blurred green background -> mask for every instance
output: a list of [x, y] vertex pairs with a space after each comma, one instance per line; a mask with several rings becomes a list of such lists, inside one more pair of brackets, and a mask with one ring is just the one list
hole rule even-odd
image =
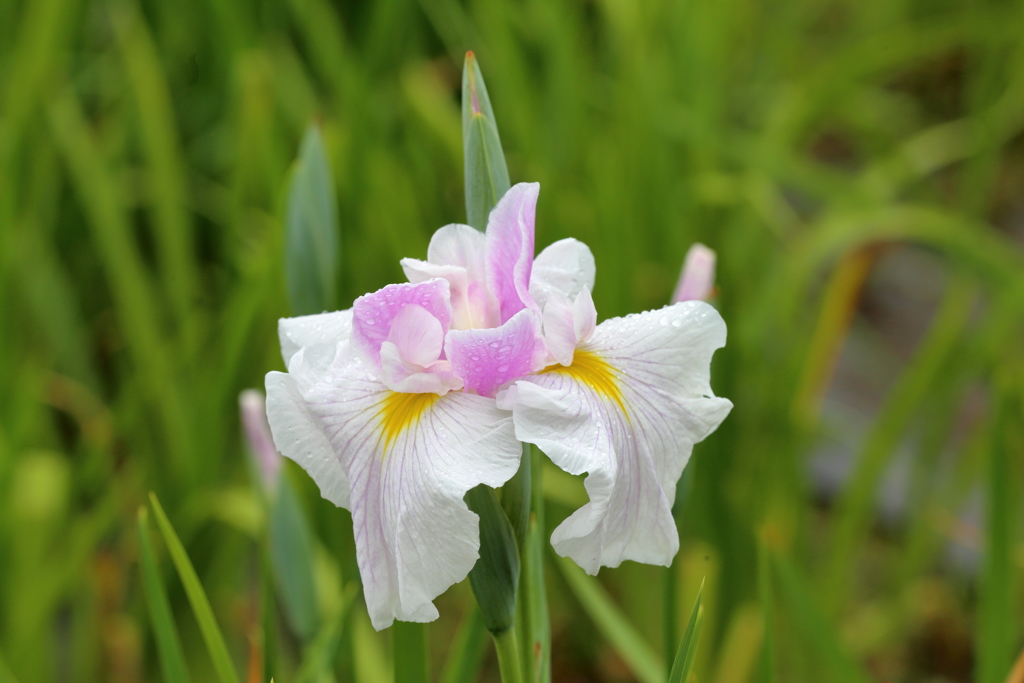
[[[1007, 681], [1024, 636], [1022, 516], [1024, 472], [1024, 2], [972, 0], [470, 0], [270, 1], [0, 0], [0, 681], [160, 681], [156, 647], [140, 579], [137, 510], [155, 490], [195, 564], [242, 680], [293, 681], [309, 650], [274, 608], [262, 542], [267, 515], [248, 462], [238, 418], [238, 393], [281, 366], [275, 321], [289, 314], [284, 279], [284, 206], [289, 169], [309, 122], [321, 125], [338, 196], [340, 304], [401, 278], [400, 256], [422, 257], [436, 227], [465, 220], [459, 104], [462, 55], [473, 49], [486, 77], [513, 181], [540, 181], [537, 248], [569, 235], [589, 243], [599, 266], [594, 296], [602, 319], [666, 304], [688, 245], [700, 240], [719, 252], [717, 305], [729, 325], [729, 343], [714, 359], [714, 388], [736, 404], [720, 431], [696, 448], [677, 502], [682, 548], [671, 570], [632, 564], [601, 572], [599, 580], [652, 656], [666, 659], [666, 618], [678, 636], [703, 577], [707, 612], [695, 673], [699, 681]], [[322, 500], [304, 472], [288, 468], [312, 525], [317, 602], [326, 613], [356, 594], [321, 680], [387, 680], [391, 635], [372, 632], [357, 594], [349, 515]], [[646, 678], [548, 557], [555, 681], [625, 681]], [[178, 576], [158, 543], [165, 586], [194, 680], [214, 680], [214, 670]], [[438, 600], [442, 618], [429, 627], [431, 671], [438, 677], [472, 595], [463, 583]], [[580, 481], [546, 469], [547, 525], [552, 529], [584, 496]], [[498, 680], [491, 645], [480, 640], [480, 680]]]

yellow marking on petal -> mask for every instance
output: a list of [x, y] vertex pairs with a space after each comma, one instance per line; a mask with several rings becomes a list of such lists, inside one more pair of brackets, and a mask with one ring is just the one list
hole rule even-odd
[[541, 374], [548, 373], [556, 373], [568, 376], [589, 387], [602, 397], [614, 401], [626, 415], [626, 411], [617, 377], [617, 370], [600, 356], [590, 351], [577, 349], [574, 354], [573, 361], [570, 366], [564, 366], [557, 364], [544, 369]]
[[417, 422], [425, 411], [441, 398], [437, 393], [410, 393], [388, 392], [387, 396], [380, 403], [380, 410], [377, 415], [380, 420], [385, 452], [402, 433]]

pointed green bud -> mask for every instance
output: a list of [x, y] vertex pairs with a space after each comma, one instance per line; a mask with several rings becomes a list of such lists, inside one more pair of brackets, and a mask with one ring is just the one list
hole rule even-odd
[[311, 124], [304, 137], [299, 156], [292, 169], [286, 212], [286, 274], [288, 294], [293, 315], [307, 315], [336, 309], [336, 276], [338, 252], [338, 237], [335, 190], [322, 137], [318, 126]]
[[492, 108], [478, 63], [472, 51], [466, 53], [463, 76], [462, 122], [465, 166], [465, 192], [468, 224], [484, 231], [491, 210], [510, 187], [509, 176]]
[[514, 625], [517, 589], [519, 580], [519, 558], [514, 531], [498, 500], [494, 490], [484, 485], [479, 485], [468, 492], [465, 497], [468, 507], [479, 516], [480, 556], [469, 576], [485, 625], [491, 633], [497, 635], [505, 632]]
[[531, 470], [531, 452], [529, 444], [523, 443], [523, 455], [520, 461], [520, 467], [516, 474], [501, 487], [501, 504], [512, 527], [520, 554], [522, 554], [529, 524], [530, 514], [532, 474]]

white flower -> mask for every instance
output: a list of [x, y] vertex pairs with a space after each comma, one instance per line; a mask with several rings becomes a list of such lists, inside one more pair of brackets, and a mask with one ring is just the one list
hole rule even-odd
[[[379, 631], [395, 620], [428, 621], [439, 616], [431, 600], [467, 575], [479, 556], [478, 517], [462, 502], [466, 491], [480, 484], [499, 487], [517, 471], [522, 448], [514, 433], [511, 413], [498, 409], [493, 398], [502, 385], [543, 368], [547, 355], [531, 279], [538, 283], [537, 298], [544, 302], [553, 292], [572, 297], [593, 279], [593, 260], [585, 246], [572, 240], [554, 244], [537, 259], [539, 277], [532, 278], [536, 185], [516, 185], [491, 213], [486, 235], [462, 225], [439, 229], [430, 244], [429, 261], [402, 261], [412, 282], [392, 285], [357, 299], [349, 311], [280, 320], [279, 331], [287, 373], [271, 372], [266, 377], [268, 415], [276, 447], [312, 475], [325, 498], [352, 511], [358, 562], [370, 618]], [[544, 259], [550, 249], [567, 259]]]
[[566, 297], [553, 295], [544, 309], [544, 333], [555, 364], [539, 373], [516, 381], [496, 398], [499, 406], [513, 411], [517, 439], [538, 445], [554, 463], [571, 474], [589, 473], [584, 484], [591, 500], [555, 529], [551, 540], [558, 554], [569, 557], [592, 575], [602, 566], [616, 567], [625, 559], [668, 566], [679, 547], [678, 534], [671, 512], [677, 482], [695, 445], [716, 429], [732, 408], [730, 400], [714, 397], [709, 380], [712, 353], [725, 344], [726, 328], [718, 312], [704, 302], [683, 302], [659, 310], [612, 319], [595, 326], [596, 311], [588, 291], [583, 290], [571, 304]]

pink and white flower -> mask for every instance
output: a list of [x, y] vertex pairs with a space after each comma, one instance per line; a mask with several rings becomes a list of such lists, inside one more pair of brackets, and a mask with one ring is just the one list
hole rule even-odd
[[504, 384], [544, 368], [548, 353], [541, 332], [540, 305], [554, 295], [573, 296], [593, 282], [593, 259], [584, 245], [569, 239], [553, 245], [533, 262], [534, 212], [539, 186], [514, 186], [492, 211], [486, 235], [465, 226], [448, 226], [435, 233], [426, 261], [402, 261], [411, 282], [391, 285], [357, 299], [348, 311], [280, 320], [279, 331], [287, 373], [271, 372], [266, 377], [268, 415], [277, 449], [310, 472], [325, 498], [352, 511], [360, 573], [372, 624], [382, 630], [395, 620], [428, 621], [439, 616], [431, 600], [467, 575], [479, 556], [478, 518], [462, 501], [467, 490], [480, 484], [499, 487], [517, 471], [521, 452], [510, 413], [497, 408], [493, 397]]
[[583, 289], [573, 302], [557, 294], [549, 298], [543, 314], [544, 331], [554, 363], [540, 373], [518, 380], [497, 396], [498, 406], [513, 411], [517, 439], [539, 446], [557, 466], [574, 475], [589, 473], [584, 485], [591, 499], [554, 530], [551, 541], [558, 553], [571, 558], [589, 573], [596, 574], [601, 566], [617, 567], [624, 559], [668, 566], [678, 549], [678, 534], [671, 512], [676, 485], [695, 444], [715, 430], [732, 408], [731, 401], [713, 396], [709, 381], [711, 356], [725, 344], [726, 327], [716, 310], [704, 302], [691, 301], [595, 324], [597, 315], [589, 291]]

